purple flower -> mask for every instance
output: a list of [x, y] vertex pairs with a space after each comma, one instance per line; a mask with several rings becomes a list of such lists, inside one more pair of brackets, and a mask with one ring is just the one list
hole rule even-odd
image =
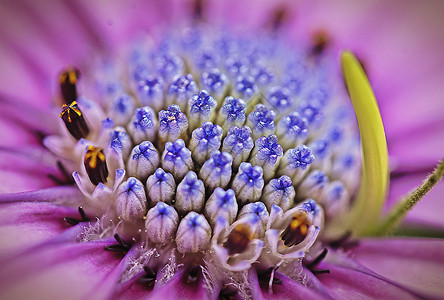
[[[444, 72], [435, 71], [444, 59], [440, 51], [443, 42], [439, 11], [441, 4], [424, 7], [398, 1], [361, 3], [317, 1], [272, 3], [268, 1], [115, 2], [57, 1], [32, 2], [26, 0], [6, 3], [0, 12], [2, 67], [0, 71], [1, 180], [0, 187], [0, 298], [75, 299], [133, 298], [236, 299], [289, 298], [324, 299], [339, 298], [443, 298], [444, 240], [422, 237], [443, 234], [441, 184], [407, 216], [405, 226], [398, 226], [409, 208], [409, 201], [418, 201], [442, 176], [444, 163], [404, 202], [395, 206], [396, 199], [418, 184], [442, 157], [443, 105], [438, 101]], [[387, 132], [392, 180], [386, 204], [387, 148], [379, 112], [361, 65], [365, 68], [373, 84]], [[342, 77], [339, 72], [338, 49], [349, 48], [360, 58], [360, 64], [350, 52], [341, 53]], [[413, 225], [421, 225], [420, 231], [403, 237]], [[395, 228], [397, 237], [382, 237]]]

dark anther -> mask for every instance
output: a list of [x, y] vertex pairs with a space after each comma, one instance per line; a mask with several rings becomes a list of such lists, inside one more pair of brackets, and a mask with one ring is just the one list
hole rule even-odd
[[82, 221], [88, 221], [88, 220], [84, 211], [83, 207], [79, 206], [78, 209], [78, 211], [82, 219]]
[[76, 101], [73, 101], [69, 106], [63, 103], [63, 109], [59, 116], [60, 116], [65, 124], [66, 128], [73, 137], [78, 140], [82, 138], [86, 138], [89, 133], [89, 129], [82, 112], [78, 106]]
[[237, 293], [237, 290], [231, 285], [226, 284], [224, 285], [223, 285], [220, 291], [218, 296], [218, 300], [233, 300]]
[[141, 276], [137, 279], [137, 281], [145, 286], [151, 288], [154, 286], [156, 278], [157, 275], [155, 271], [153, 271], [150, 267], [146, 266], [143, 267], [145, 274]]
[[189, 269], [188, 274], [186, 280], [187, 283], [190, 284], [195, 283], [198, 279], [201, 272], [201, 267], [198, 265], [196, 265]]
[[326, 256], [328, 252], [328, 249], [326, 248], [324, 248], [320, 255], [317, 256], [313, 261], [306, 265], [307, 268], [310, 269], [311, 269], [317, 266]]
[[328, 243], [330, 247], [331, 248], [336, 249], [341, 248], [345, 250], [347, 250], [351, 249], [355, 247], [360, 243], [357, 241], [350, 240], [352, 233], [349, 231], [342, 236], [336, 240], [331, 241]]
[[268, 22], [268, 24], [266, 27], [270, 28], [272, 31], [276, 31], [280, 28], [281, 28], [283, 24], [285, 24], [288, 20], [289, 19], [288, 8], [284, 6], [280, 6], [273, 12], [271, 18]]
[[52, 180], [59, 185], [70, 185], [74, 183], [73, 179], [71, 175], [60, 160], [56, 161], [57, 167], [63, 176], [64, 177], [60, 178], [58, 176], [51, 174], [46, 175]]
[[252, 233], [250, 227], [245, 224], [239, 224], [231, 231], [227, 239], [223, 245], [229, 251], [229, 255], [238, 254], [236, 253], [241, 253], [246, 250], [250, 242], [252, 237]]
[[327, 269], [319, 270], [315, 270], [314, 268], [318, 266], [326, 256], [328, 252], [328, 248], [324, 248], [322, 252], [311, 262], [307, 264], [305, 264], [305, 267], [310, 270], [313, 274], [329, 274], [330, 272], [331, 271]]
[[82, 207], [80, 206], [79, 205], [78, 210], [79, 214], [81, 218], [79, 219], [72, 218], [70, 217], [65, 217], [64, 220], [68, 223], [72, 225], [77, 225], [78, 223], [88, 221], [88, 218], [87, 218], [85, 213]]
[[330, 272], [330, 270], [328, 269], [325, 269], [321, 270], [312, 270], [310, 271], [314, 274], [329, 274]]
[[199, 21], [203, 20], [204, 1], [205, 0], [194, 0], [192, 3], [192, 12], [194, 20]]
[[106, 183], [108, 175], [108, 170], [106, 162], [106, 158], [103, 149], [99, 147], [89, 146], [87, 147], [87, 151], [84, 158], [84, 165], [89, 178], [95, 186], [101, 182]]
[[76, 100], [78, 96], [77, 91], [77, 87], [76, 87], [78, 80], [80, 76], [80, 72], [77, 68], [73, 67], [70, 67], [60, 73], [59, 78], [59, 82], [62, 96], [66, 104], [68, 104]]
[[65, 217], [64, 220], [65, 221], [70, 224], [72, 225], [76, 225], [81, 222], [80, 221], [80, 220], [73, 218], [69, 217]]
[[131, 246], [122, 239], [118, 234], [114, 234], [114, 237], [118, 244], [109, 245], [104, 247], [105, 250], [108, 251], [113, 252], [126, 253], [130, 250]]
[[285, 246], [290, 247], [298, 244], [302, 242], [306, 238], [310, 224], [306, 212], [301, 212], [294, 215], [290, 223], [284, 231], [281, 236]]
[[325, 31], [318, 31], [313, 35], [312, 40], [311, 53], [312, 55], [317, 56], [321, 55], [328, 46], [330, 43], [330, 39], [328, 35]]
[[[272, 272], [277, 270], [277, 268], [275, 269], [274, 267], [270, 267], [263, 272], [262, 273], [258, 273], [258, 278], [260, 282], [265, 283], [268, 285], [269, 282], [272, 274]], [[282, 284], [282, 280], [278, 278], [274, 277], [273, 276], [273, 280], [272, 284], [274, 285], [278, 285]]]

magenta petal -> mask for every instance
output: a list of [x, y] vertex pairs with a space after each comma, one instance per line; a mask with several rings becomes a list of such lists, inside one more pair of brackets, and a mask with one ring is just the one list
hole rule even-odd
[[390, 165], [395, 172], [410, 171], [417, 169], [432, 168], [436, 166], [438, 161], [442, 159], [444, 155], [442, 150], [444, 147], [444, 119], [432, 120], [425, 115], [421, 126], [417, 126], [414, 128], [407, 128], [403, 133], [399, 133], [389, 139]]
[[151, 294], [152, 290], [151, 288], [145, 286], [141, 283], [137, 282], [139, 276], [141, 276], [145, 273], [142, 271], [141, 273], [130, 280], [124, 283], [119, 285], [118, 290], [113, 297], [113, 299], [125, 300], [142, 299], [147, 296]]
[[353, 251], [354, 258], [365, 266], [373, 271], [407, 287], [415, 291], [429, 295], [433, 295], [439, 298], [444, 295], [444, 255], [444, 240], [432, 239], [412, 239], [400, 238], [392, 239], [375, 239], [363, 240]]
[[319, 266], [323, 269], [329, 269], [331, 274], [320, 274], [318, 275], [321, 282], [331, 296], [335, 299], [417, 299], [416, 296], [378, 277], [348, 268], [330, 264], [324, 263]]
[[269, 294], [268, 284], [259, 282], [256, 271], [252, 268], [249, 273], [249, 282], [252, 293], [253, 299], [329, 299], [328, 296], [324, 295], [297, 282], [276, 271], [274, 277], [281, 280], [283, 282], [280, 284], [273, 284], [273, 292]]
[[163, 285], [155, 285], [153, 292], [150, 294], [149, 299], [210, 299], [210, 296], [204, 286], [203, 279], [200, 275], [198, 278], [196, 283], [189, 284], [186, 282], [188, 274], [185, 270], [179, 270], [168, 282]]
[[[93, 299], [88, 297], [93, 289], [97, 289], [103, 283], [108, 283], [107, 289], [112, 292], [114, 285], [107, 281], [107, 276], [115, 277], [114, 270], [121, 260], [121, 256], [105, 251], [104, 246], [113, 242], [108, 240], [104, 241], [56, 245], [44, 248], [2, 265], [0, 272], [0, 298], [5, 299]], [[102, 299], [96, 295], [95, 299]]]
[[49, 188], [26, 192], [16, 193], [10, 193], [0, 194], [0, 203], [28, 202], [47, 202], [55, 204], [61, 204], [70, 206], [76, 206], [80, 205], [84, 197], [76, 186], [60, 186]]
[[[417, 225], [425, 226], [434, 229], [444, 230], [444, 219], [442, 215], [444, 208], [443, 194], [444, 192], [444, 182], [439, 182], [412, 210], [408, 212], [405, 222]], [[407, 175], [402, 177], [396, 178], [391, 181], [390, 189], [387, 204], [387, 210], [391, 207], [404, 196], [411, 192], [415, 188], [419, 186], [428, 175], [429, 174], [425, 172], [412, 175]]]
[[15, 252], [21, 252], [36, 245], [55, 238], [61, 233], [72, 226], [64, 221], [64, 217], [79, 218], [79, 215], [76, 209], [68, 208], [52, 204], [44, 203], [23, 203], [18, 203], [4, 204], [0, 205], [0, 256], [10, 255]]

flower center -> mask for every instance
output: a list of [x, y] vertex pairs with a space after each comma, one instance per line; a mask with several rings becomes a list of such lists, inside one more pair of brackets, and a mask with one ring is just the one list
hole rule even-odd
[[[121, 59], [110, 57], [96, 62], [84, 70], [80, 82], [78, 69], [69, 68], [61, 73], [59, 81], [64, 104], [60, 116], [66, 128], [65, 135], [47, 137], [44, 142], [51, 151], [72, 162], [74, 180], [85, 197], [84, 208], [87, 214], [99, 218], [83, 232], [82, 241], [115, 234], [118, 244], [107, 247], [125, 253], [132, 247], [123, 241], [141, 243], [146, 254], [156, 248], [163, 262], [167, 261], [164, 256], [179, 254], [186, 267], [214, 262], [227, 272], [245, 271], [255, 263], [263, 270], [285, 262], [300, 266], [300, 260], [317, 240], [320, 231], [347, 210], [359, 182], [360, 166], [360, 147], [353, 112], [348, 103], [322, 35], [314, 49], [290, 47], [273, 35], [264, 33], [258, 37], [197, 27], [180, 32], [168, 32], [155, 39], [139, 40]], [[154, 275], [147, 271], [146, 281], [154, 285]], [[159, 270], [159, 266], [147, 264], [145, 270]], [[82, 216], [82, 220], [69, 220], [71, 225], [87, 220]]]

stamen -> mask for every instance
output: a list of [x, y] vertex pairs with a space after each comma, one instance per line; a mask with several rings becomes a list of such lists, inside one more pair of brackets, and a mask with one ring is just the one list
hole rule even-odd
[[198, 212], [202, 210], [204, 204], [205, 196], [205, 191], [203, 182], [197, 178], [197, 175], [193, 171], [189, 171], [177, 188], [176, 197], [176, 201], [175, 206], [179, 213], [183, 215], [191, 211], [195, 211]]
[[178, 139], [173, 143], [167, 142], [165, 146], [165, 150], [162, 156], [162, 166], [165, 171], [169, 172], [173, 175], [176, 180], [182, 180], [184, 176], [188, 173], [188, 171], [192, 170], [194, 166], [191, 156], [191, 151], [185, 147], [185, 143], [182, 139]]
[[125, 93], [121, 93], [117, 98], [115, 98], [111, 106], [110, 116], [116, 125], [125, 126], [129, 122], [134, 110], [135, 105], [134, 104], [134, 99], [129, 95]]
[[177, 76], [173, 78], [173, 82], [169, 85], [166, 97], [166, 105], [175, 104], [179, 106], [182, 111], [187, 111], [188, 100], [195, 94], [198, 92], [198, 87], [191, 74], [187, 74], [182, 76]]
[[195, 0], [193, 1], [192, 2], [192, 12], [193, 18], [197, 21], [202, 21], [204, 18], [203, 13], [205, 4], [204, 6], [204, 2], [206, 1], [200, 0]]
[[105, 155], [102, 148], [89, 145], [87, 149], [84, 159], [84, 165], [89, 178], [94, 185], [98, 185], [100, 183], [107, 183], [108, 171]]
[[149, 176], [147, 180], [146, 185], [151, 205], [155, 205], [156, 203], [163, 202], [171, 204], [174, 198], [176, 189], [176, 184], [173, 175], [164, 171], [164, 169], [158, 168], [153, 175]]
[[236, 225], [230, 233], [227, 239], [223, 244], [223, 247], [227, 248], [230, 255], [241, 253], [245, 251], [252, 239], [253, 233], [248, 225], [240, 223], [240, 224]]
[[188, 120], [186, 116], [177, 105], [170, 105], [167, 110], [163, 110], [159, 112], [159, 136], [162, 142], [172, 141], [172, 142], [178, 139], [182, 136], [186, 135], [186, 131], [188, 127]]
[[243, 204], [256, 201], [260, 199], [264, 185], [263, 172], [262, 168], [258, 166], [253, 166], [252, 164], [244, 162], [240, 164], [239, 170], [234, 179], [232, 184], [232, 188], [235, 192], [238, 200], [240, 204]]
[[153, 142], [154, 142], [156, 138], [157, 128], [157, 119], [155, 115], [153, 110], [149, 106], [145, 106], [137, 109], [136, 110], [133, 117], [131, 121], [128, 125], [128, 130], [131, 135], [132, 139], [134, 143], [140, 143], [147, 140]]
[[231, 56], [226, 60], [225, 68], [226, 66], [226, 70], [231, 78], [234, 79], [238, 78], [238, 77], [246, 74], [249, 70], [249, 65], [250, 65], [246, 57], [244, 56], [239, 56], [235, 57]]
[[149, 210], [146, 217], [145, 226], [148, 238], [152, 243], [164, 245], [174, 240], [174, 236], [178, 226], [179, 222], [179, 217], [176, 211], [173, 207], [168, 205], [163, 202], [158, 202], [154, 207]]
[[198, 265], [194, 265], [188, 272], [188, 274], [186, 278], [186, 283], [191, 284], [196, 283], [198, 279], [201, 274], [201, 267]]
[[64, 123], [67, 129], [74, 138], [78, 140], [82, 138], [86, 138], [89, 133], [89, 129], [82, 113], [78, 106], [76, 101], [73, 101], [69, 106], [65, 104], [63, 105], [63, 109], [59, 116], [60, 116]]
[[145, 272], [145, 274], [141, 276], [137, 279], [137, 283], [138, 282], [149, 288], [153, 288], [156, 280], [157, 272], [153, 270], [149, 267], [148, 266], [144, 266], [143, 268]]
[[64, 220], [65, 221], [70, 224], [73, 225], [77, 225], [78, 223], [88, 221], [88, 220], [84, 211], [82, 207], [80, 205], [78, 208], [78, 211], [80, 215], [81, 219], [77, 219], [69, 217], [65, 217]]
[[205, 206], [205, 210], [204, 215], [208, 218], [211, 225], [214, 225], [218, 216], [225, 218], [230, 225], [235, 220], [237, 213], [238, 209], [238, 205], [236, 201], [234, 190], [230, 189], [226, 191], [219, 187], [216, 187], [214, 191], [209, 198]]
[[284, 5], [280, 5], [280, 6], [276, 8], [272, 14], [270, 19], [267, 23], [267, 27], [271, 29], [271, 30], [275, 32], [281, 28], [287, 21], [288, 23], [289, 16], [288, 9], [289, 8]]
[[281, 162], [279, 171], [279, 175], [288, 175], [296, 186], [300, 181], [308, 171], [310, 166], [313, 162], [315, 158], [311, 151], [306, 145], [301, 145], [293, 149], [287, 150], [284, 155]]
[[163, 104], [163, 95], [164, 83], [162, 79], [158, 77], [151, 76], [147, 76], [143, 80], [138, 81], [138, 91], [141, 101], [144, 105], [148, 105], [156, 111], [158, 111], [162, 108]]
[[114, 237], [118, 244], [108, 245], [104, 247], [104, 250], [112, 252], [116, 252], [124, 254], [128, 252], [130, 250], [131, 246], [131, 245], [127, 243], [116, 233], [115, 235], [114, 233]]
[[176, 75], [184, 74], [184, 62], [179, 56], [172, 53], [162, 53], [164, 54], [157, 55], [154, 59], [154, 66], [157, 72], [162, 75], [163, 79], [169, 83]]
[[273, 177], [276, 169], [283, 154], [283, 149], [278, 143], [278, 139], [276, 135], [270, 135], [267, 137], [263, 136], [257, 139], [255, 143], [255, 147], [252, 153], [252, 157], [249, 161], [254, 165], [263, 167], [264, 176], [264, 180], [268, 181]]
[[267, 284], [267, 287], [273, 275], [273, 279], [271, 284], [279, 285], [282, 284], [282, 280], [274, 277], [274, 272], [275, 272], [277, 268], [273, 267], [267, 268], [264, 272], [258, 273], [258, 281], [259, 279], [260, 283]]
[[292, 183], [291, 178], [285, 175], [284, 175], [279, 178], [273, 179], [266, 185], [263, 193], [262, 200], [266, 205], [270, 212], [273, 204], [275, 204], [279, 206], [285, 211], [292, 207], [294, 202], [295, 194], [295, 190]]
[[278, 122], [277, 129], [277, 135], [282, 146], [286, 150], [290, 148], [294, 147], [305, 142], [308, 136], [308, 120], [297, 112], [294, 112], [284, 117]]
[[236, 126], [232, 126], [228, 131], [227, 135], [223, 141], [222, 151], [226, 152], [232, 155], [233, 159], [233, 167], [238, 168], [241, 162], [246, 161], [250, 154], [250, 153], [254, 146], [253, 138], [251, 136], [252, 130], [247, 126], [243, 126], [240, 128]]
[[233, 300], [235, 297], [237, 293], [237, 292], [236, 288], [231, 285], [227, 284], [224, 284], [221, 289], [218, 296], [218, 300]]
[[330, 42], [330, 38], [326, 31], [317, 31], [312, 37], [312, 44], [310, 52], [312, 55], [317, 56], [321, 55], [325, 50], [328, 46]]
[[253, 139], [257, 139], [261, 136], [272, 134], [275, 132], [275, 126], [274, 119], [276, 115], [274, 111], [269, 109], [263, 104], [258, 104], [253, 112], [248, 115], [247, 121], [247, 125], [252, 129], [252, 133]]
[[201, 88], [206, 90], [213, 95], [217, 99], [221, 99], [221, 98], [225, 93], [226, 88], [227, 90], [228, 80], [224, 74], [218, 69], [213, 69], [210, 71], [206, 71], [202, 73], [201, 78]]
[[195, 162], [199, 165], [203, 165], [205, 161], [209, 158], [211, 153], [219, 149], [221, 144], [221, 140], [223, 131], [219, 125], [214, 125], [210, 122], [204, 122], [201, 127], [197, 128], [192, 132], [192, 136], [189, 147], [192, 152], [192, 156]]
[[291, 247], [300, 243], [306, 238], [310, 224], [307, 213], [302, 211], [298, 211], [293, 217], [290, 223], [281, 235], [281, 238], [285, 246]]
[[239, 76], [236, 81], [234, 85], [234, 89], [233, 91], [234, 93], [237, 97], [241, 97], [247, 103], [252, 102], [252, 100], [258, 94], [259, 90], [257, 86], [253, 77], [249, 76]]
[[205, 122], [213, 120], [215, 115], [215, 111], [217, 104], [216, 100], [211, 96], [210, 96], [206, 90], [201, 90], [198, 94], [193, 96], [189, 101], [188, 106], [189, 126], [190, 130], [194, 130], [196, 128], [200, 126]]
[[291, 110], [293, 106], [293, 100], [290, 96], [290, 92], [288, 89], [275, 87], [275, 88], [270, 89], [266, 98], [266, 102], [273, 110], [277, 112], [277, 114], [282, 116], [284, 114]]
[[224, 103], [219, 113], [218, 119], [218, 123], [222, 126], [226, 133], [231, 126], [236, 126], [241, 127], [245, 122], [246, 117], [245, 116], [246, 102], [239, 98], [237, 99], [230, 96], [225, 98]]
[[327, 269], [319, 270], [314, 270], [314, 269], [326, 256], [328, 252], [328, 248], [324, 248], [322, 252], [311, 262], [306, 265], [306, 268], [310, 270], [313, 274], [329, 274], [331, 270]]
[[141, 179], [146, 179], [149, 175], [153, 174], [155, 170], [159, 167], [160, 162], [159, 155], [156, 149], [152, 143], [148, 141], [145, 141], [140, 144], [134, 147], [128, 160], [127, 165], [127, 171], [129, 176], [134, 176]]
[[66, 104], [72, 103], [72, 102], [76, 101], [78, 97], [76, 83], [77, 85], [77, 82], [80, 77], [80, 72], [77, 68], [73, 67], [70, 67], [60, 73], [59, 78], [59, 82], [62, 96]]
[[205, 162], [200, 171], [199, 176], [204, 182], [209, 192], [213, 191], [217, 187], [226, 188], [230, 181], [232, 172], [232, 162], [233, 158], [229, 153], [225, 152], [221, 152], [217, 150], [212, 153], [210, 158]]
[[199, 214], [195, 212], [189, 212], [181, 221], [178, 228], [176, 235], [176, 239], [177, 249], [180, 253], [186, 253], [190, 252], [194, 253], [206, 250], [210, 244], [211, 234], [211, 228], [208, 222], [204, 216]]

